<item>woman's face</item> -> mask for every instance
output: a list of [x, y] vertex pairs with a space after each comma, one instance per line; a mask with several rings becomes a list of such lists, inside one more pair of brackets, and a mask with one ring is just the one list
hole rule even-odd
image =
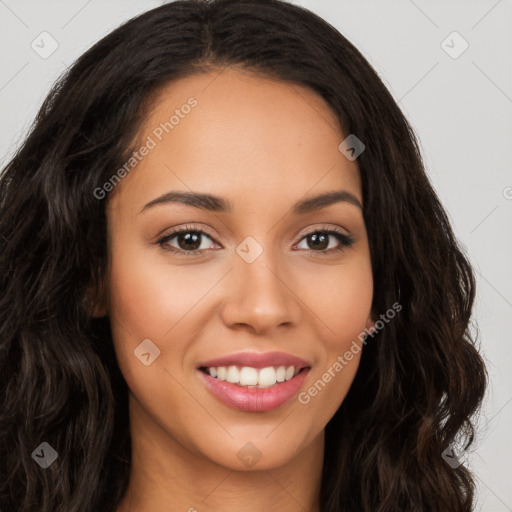
[[[195, 75], [175, 81], [158, 96], [141, 132], [141, 142], [134, 168], [118, 183], [107, 208], [111, 267], [109, 311], [118, 361], [130, 390], [132, 431], [148, 439], [158, 438], [169, 446], [232, 469], [268, 469], [292, 460], [313, 441], [323, 439], [323, 429], [343, 401], [355, 375], [361, 357], [353, 342], [369, 326], [373, 287], [368, 241], [362, 211], [362, 189], [356, 162], [348, 160], [337, 147], [348, 134], [342, 134], [328, 105], [308, 88], [282, 83], [230, 69]], [[207, 377], [203, 364], [229, 355], [234, 358], [222, 364]], [[242, 354], [262, 355], [279, 351], [267, 359], [243, 359]], [[327, 193], [340, 193], [335, 201], [312, 199]], [[243, 386], [232, 383], [241, 373]], [[343, 354], [352, 351], [350, 362]], [[305, 366], [301, 373], [285, 381]]]

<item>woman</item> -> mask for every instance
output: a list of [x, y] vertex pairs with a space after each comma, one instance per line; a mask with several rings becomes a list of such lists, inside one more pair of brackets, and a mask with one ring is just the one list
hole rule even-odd
[[182, 0], [160, 7], [127, 22], [85, 53], [49, 93], [25, 142], [1, 175], [0, 424], [0, 510], [153, 512], [182, 510], [391, 511], [472, 511], [474, 486], [470, 471], [456, 457], [454, 442], [467, 448], [473, 439], [472, 418], [484, 394], [487, 373], [468, 330], [475, 290], [473, 274], [454, 237], [446, 215], [427, 178], [413, 131], [373, 69], [355, 48], [330, 25], [305, 9], [277, 0]]

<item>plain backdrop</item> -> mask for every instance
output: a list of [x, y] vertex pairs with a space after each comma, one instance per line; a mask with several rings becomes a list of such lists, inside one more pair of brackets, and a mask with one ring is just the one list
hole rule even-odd
[[[296, 4], [309, 8], [328, 21], [359, 48], [382, 78], [417, 133], [431, 180], [448, 212], [456, 234], [464, 246], [476, 270], [478, 281], [478, 294], [475, 314], [482, 351], [488, 365], [491, 384], [481, 417], [478, 443], [469, 458], [478, 478], [478, 510], [489, 512], [512, 511], [512, 445], [510, 438], [512, 419], [512, 358], [511, 354], [512, 304], [512, 0], [358, 0], [295, 0]], [[80, 54], [126, 19], [164, 3], [156, 0], [0, 0], [0, 162], [3, 167], [20, 143], [52, 83]], [[59, 45], [49, 57], [43, 58], [40, 52], [52, 50], [52, 45]]]

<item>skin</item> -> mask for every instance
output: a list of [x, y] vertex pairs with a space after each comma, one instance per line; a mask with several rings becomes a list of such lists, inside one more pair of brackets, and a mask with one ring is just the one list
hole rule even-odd
[[[324, 449], [324, 427], [342, 403], [359, 365], [360, 352], [306, 405], [295, 397], [277, 409], [266, 412], [242, 412], [221, 403], [197, 376], [199, 362], [245, 350], [258, 352], [285, 351], [309, 361], [312, 367], [301, 392], [311, 387], [373, 322], [370, 314], [373, 286], [368, 241], [361, 208], [345, 200], [305, 214], [295, 215], [290, 211], [295, 202], [324, 192], [346, 190], [363, 202], [357, 161], [349, 161], [337, 148], [345, 137], [325, 100], [306, 88], [275, 81], [239, 69], [229, 68], [182, 78], [166, 86], [156, 98], [140, 133], [142, 141], [192, 96], [199, 102], [115, 189], [107, 207], [110, 268], [107, 300], [96, 307], [95, 316], [109, 315], [117, 357], [129, 389], [133, 462], [128, 491], [117, 512], [210, 511], [216, 512], [276, 510], [319, 512], [321, 475]], [[232, 202], [232, 212], [213, 212], [178, 203], [159, 204], [141, 211], [147, 203], [170, 191], [210, 193]], [[185, 225], [208, 232], [201, 240], [201, 254], [181, 255], [167, 249], [187, 250], [177, 237], [161, 246], [156, 241], [174, 229]], [[335, 227], [354, 238], [352, 246], [328, 253], [317, 250], [306, 234]], [[264, 251], [253, 263], [247, 263], [235, 250], [247, 236], [253, 237]], [[147, 367], [134, 355], [134, 349], [147, 338], [160, 349], [160, 356]], [[247, 468], [236, 454], [249, 441], [262, 453], [258, 463]], [[331, 234], [328, 248], [340, 247], [340, 242]]]

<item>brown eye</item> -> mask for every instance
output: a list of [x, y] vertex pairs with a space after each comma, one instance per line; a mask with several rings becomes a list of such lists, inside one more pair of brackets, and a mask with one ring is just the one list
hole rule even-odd
[[181, 233], [176, 236], [177, 245], [178, 245], [180, 249], [187, 250], [196, 250], [200, 247], [201, 243], [201, 235], [196, 232], [190, 232], [186, 233]]
[[307, 236], [306, 239], [308, 242], [309, 248], [317, 250], [326, 250], [329, 245], [329, 235], [324, 233], [314, 233]]
[[[299, 243], [299, 248], [309, 250], [316, 252], [324, 252], [339, 251], [351, 246], [354, 242], [354, 238], [350, 236], [335, 230], [318, 230], [313, 232], [312, 232], [303, 237], [300, 243], [306, 245], [301, 247]], [[332, 242], [332, 240], [337, 240], [338, 244], [336, 242]]]
[[[210, 249], [213, 242], [212, 238], [208, 234], [201, 230], [184, 228], [173, 232], [160, 238], [157, 243], [165, 249], [172, 251], [186, 253], [193, 253], [200, 250]], [[211, 243], [204, 243], [204, 239], [209, 239]]]

